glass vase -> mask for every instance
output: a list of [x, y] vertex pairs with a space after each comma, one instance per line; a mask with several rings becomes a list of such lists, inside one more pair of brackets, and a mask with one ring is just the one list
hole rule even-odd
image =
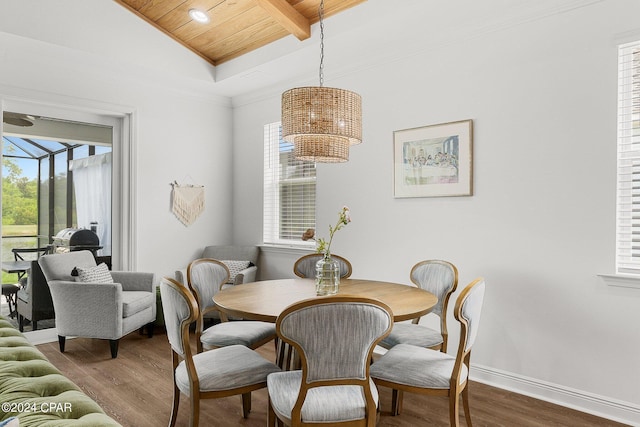
[[318, 296], [333, 295], [338, 292], [340, 280], [340, 266], [338, 262], [332, 259], [330, 255], [326, 255], [316, 263], [316, 292]]

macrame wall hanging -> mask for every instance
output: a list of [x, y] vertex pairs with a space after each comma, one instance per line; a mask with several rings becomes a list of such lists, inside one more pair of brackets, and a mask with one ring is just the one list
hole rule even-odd
[[198, 185], [185, 184], [181, 185], [175, 181], [169, 185], [172, 185], [171, 200], [171, 209], [174, 215], [186, 226], [191, 225], [204, 210], [205, 196], [204, 186]]

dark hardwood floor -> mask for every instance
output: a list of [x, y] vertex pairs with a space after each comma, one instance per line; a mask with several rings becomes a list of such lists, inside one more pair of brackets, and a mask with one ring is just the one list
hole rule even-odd
[[[162, 426], [168, 425], [172, 399], [171, 358], [167, 338], [162, 328], [157, 328], [153, 339], [134, 333], [122, 338], [117, 359], [111, 359], [107, 341], [79, 338], [67, 340], [65, 353], [60, 353], [57, 342], [37, 346], [54, 365], [91, 397], [112, 417], [126, 427]], [[472, 419], [475, 426], [507, 427], [548, 426], [623, 426], [621, 424], [472, 381], [470, 388], [470, 402]], [[448, 403], [446, 398], [405, 394], [403, 411], [397, 418], [390, 415], [390, 390], [382, 388], [381, 393], [381, 416], [378, 425], [403, 427], [424, 426], [449, 426]], [[241, 413], [241, 401], [239, 396], [201, 401], [200, 426], [266, 426], [267, 400], [266, 389], [253, 393], [252, 410], [248, 419], [243, 419]], [[177, 426], [188, 426], [189, 404], [186, 397], [182, 395]], [[270, 343], [257, 350], [272, 361], [274, 357], [274, 343]], [[460, 426], [467, 426], [462, 411]]]

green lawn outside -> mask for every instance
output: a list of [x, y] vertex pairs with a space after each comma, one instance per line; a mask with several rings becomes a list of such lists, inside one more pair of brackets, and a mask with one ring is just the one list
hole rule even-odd
[[[27, 238], [21, 236], [33, 236], [37, 235], [37, 225], [2, 225], [2, 261], [14, 260], [11, 250], [14, 247], [27, 247], [34, 246], [38, 243], [36, 238]], [[9, 274], [5, 272], [2, 272], [2, 283], [17, 283], [17, 274]], [[14, 238], [7, 236], [17, 236]]]
[[20, 236], [37, 235], [37, 224], [30, 225], [2, 225], [2, 236]]
[[14, 284], [18, 282], [17, 274], [10, 274], [3, 271], [2, 274], [2, 282], [3, 284], [14, 283]]

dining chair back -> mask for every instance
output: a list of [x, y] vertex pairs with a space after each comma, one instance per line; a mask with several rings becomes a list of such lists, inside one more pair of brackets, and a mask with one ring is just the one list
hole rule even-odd
[[219, 313], [214, 304], [213, 298], [223, 287], [228, 280], [230, 275], [228, 268], [225, 264], [218, 260], [209, 258], [203, 258], [192, 261], [187, 268], [187, 283], [189, 288], [195, 296], [198, 303], [201, 314], [204, 317], [211, 313], [215, 313], [215, 318], [219, 318]]
[[[229, 271], [227, 266], [219, 260], [205, 258], [192, 261], [187, 268], [187, 285], [195, 297], [199, 308], [199, 313], [196, 323], [196, 339], [198, 354], [204, 350], [239, 344], [255, 349], [276, 338], [275, 324], [271, 323], [258, 321], [229, 320], [226, 316], [221, 314], [214, 303], [213, 298], [219, 291], [227, 287], [240, 285], [232, 285], [226, 284], [229, 278]], [[214, 312], [221, 321], [205, 328], [205, 318]]]
[[485, 282], [483, 278], [478, 278], [469, 284], [458, 297], [454, 309], [454, 316], [460, 325], [460, 338], [456, 356], [430, 349], [406, 344], [400, 344], [393, 347], [371, 366], [371, 376], [377, 385], [392, 388], [392, 415], [398, 415], [402, 408], [402, 395], [403, 391], [431, 395], [449, 396], [450, 422], [452, 426], [458, 426], [459, 400], [461, 395], [463, 403], [467, 425], [472, 426], [469, 408], [468, 383], [471, 351], [477, 337], [485, 291]]
[[[316, 263], [325, 256], [320, 253], [314, 253], [312, 254], [308, 254], [301, 257], [294, 263], [293, 270], [296, 276], [304, 278], [316, 278]], [[331, 258], [338, 262], [340, 266], [340, 278], [345, 279], [350, 277], [352, 273], [352, 265], [347, 259], [338, 255], [332, 254]]]
[[439, 330], [420, 324], [420, 318], [415, 319], [410, 323], [396, 323], [390, 335], [381, 342], [381, 347], [389, 349], [398, 344], [408, 344], [439, 350], [446, 353], [448, 341], [447, 313], [450, 297], [456, 289], [458, 284], [458, 271], [455, 265], [447, 261], [439, 260], [425, 260], [414, 265], [410, 273], [410, 280], [419, 287], [435, 295], [439, 300], [430, 313], [439, 317]]
[[342, 296], [334, 296], [326, 298], [316, 298], [296, 303], [284, 310], [277, 320], [276, 327], [279, 337], [294, 348], [300, 358], [301, 369], [268, 375], [269, 411], [268, 425], [275, 426], [276, 418], [291, 426], [319, 424], [326, 425], [339, 425], [344, 422], [353, 425], [374, 426], [376, 422], [378, 393], [369, 376], [369, 367], [374, 348], [380, 340], [390, 332], [393, 319], [390, 307], [379, 301], [360, 297]]
[[278, 367], [243, 345], [233, 345], [193, 355], [190, 343], [190, 325], [199, 318], [199, 309], [195, 297], [187, 287], [173, 279], [165, 277], [161, 280], [160, 289], [168, 340], [172, 351], [173, 373], [173, 403], [169, 425], [173, 427], [176, 423], [181, 392], [190, 398], [190, 426], [199, 426], [199, 407], [201, 399], [218, 398], [236, 395], [242, 395], [243, 417], [247, 417], [251, 408], [251, 392], [265, 387], [268, 374], [280, 371]]
[[[45, 246], [43, 247], [15, 248], [12, 248], [12, 252], [14, 256], [14, 261], [27, 261], [36, 260], [40, 258], [40, 256], [48, 254], [51, 250], [51, 246]], [[18, 280], [22, 279], [26, 272], [26, 271], [17, 272], [18, 276]]]
[[[36, 257], [36, 259], [43, 255], [45, 255], [49, 253], [51, 249], [51, 246], [45, 246], [43, 247], [17, 248], [12, 248], [12, 252], [14, 256], [15, 261], [20, 261], [25, 260], [25, 257], [30, 258]], [[26, 254], [32, 254], [35, 256], [30, 257]]]

